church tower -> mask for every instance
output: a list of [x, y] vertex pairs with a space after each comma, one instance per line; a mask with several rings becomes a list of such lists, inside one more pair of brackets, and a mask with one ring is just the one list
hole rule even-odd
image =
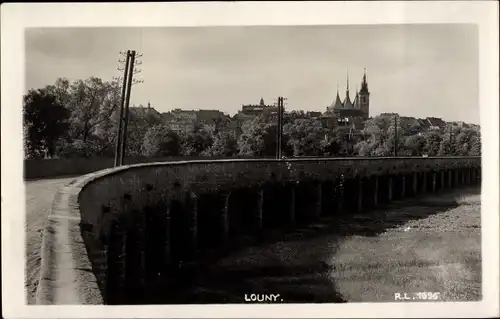
[[365, 69], [362, 82], [361, 84], [361, 88], [359, 92], [359, 106], [362, 112], [363, 112], [363, 117], [366, 121], [369, 117], [369, 105], [370, 93], [368, 89], [368, 86], [366, 78], [366, 69]]

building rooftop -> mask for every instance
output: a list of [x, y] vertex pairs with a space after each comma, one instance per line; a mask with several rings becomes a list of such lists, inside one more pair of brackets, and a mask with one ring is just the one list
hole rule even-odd
[[446, 126], [446, 122], [439, 118], [431, 117], [427, 117], [426, 121], [427, 120], [430, 126], [436, 127], [443, 128]]

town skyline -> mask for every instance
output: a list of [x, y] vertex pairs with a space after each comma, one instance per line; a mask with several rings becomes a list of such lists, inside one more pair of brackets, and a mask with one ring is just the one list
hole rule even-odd
[[279, 94], [288, 98], [287, 110], [324, 111], [335, 99], [338, 88], [341, 99], [346, 96], [347, 73], [349, 77], [350, 99], [354, 98], [365, 68], [371, 93], [370, 114], [393, 113], [420, 118], [433, 117], [479, 124], [477, 28], [470, 25], [383, 25], [379, 26], [225, 27], [155, 28], [89, 28], [31, 29], [26, 32], [26, 90], [52, 84], [60, 77], [67, 78], [71, 81], [96, 76], [108, 82], [121, 73], [116, 70], [120, 50], [134, 49], [144, 54], [141, 74], [136, 78], [144, 78], [144, 83], [133, 87], [130, 104], [147, 106], [148, 102], [159, 112], [168, 112], [174, 109], [216, 109], [230, 115], [237, 113], [243, 104], [257, 104], [262, 97], [267, 104], [272, 104]]

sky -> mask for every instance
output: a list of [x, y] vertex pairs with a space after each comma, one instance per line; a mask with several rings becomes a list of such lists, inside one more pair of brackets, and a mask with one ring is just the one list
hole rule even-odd
[[273, 103], [280, 96], [287, 97], [286, 108], [291, 110], [322, 111], [335, 100], [338, 84], [341, 100], [345, 97], [347, 74], [349, 75], [350, 95], [352, 100], [366, 68], [370, 99], [370, 116], [386, 112], [396, 112], [403, 116], [426, 117], [439, 117], [449, 121], [462, 121], [479, 124], [478, 69], [478, 31], [476, 26], [463, 24], [415, 25], [366, 25], [215, 27], [111, 28], [45, 28], [27, 29], [25, 34], [26, 58], [25, 80], [26, 90], [52, 84], [60, 77], [76, 80], [94, 76], [110, 81], [116, 76], [123, 75], [117, 69], [120, 51], [131, 49], [142, 53], [142, 72], [135, 77], [145, 81], [132, 87], [131, 104], [150, 105], [162, 113], [176, 108], [191, 109], [217, 109], [231, 115], [240, 110], [242, 104], [257, 104], [262, 96], [267, 104]]

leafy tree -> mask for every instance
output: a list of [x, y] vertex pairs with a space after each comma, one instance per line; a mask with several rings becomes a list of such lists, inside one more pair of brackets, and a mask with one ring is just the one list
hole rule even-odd
[[57, 101], [56, 97], [45, 89], [31, 90], [24, 96], [23, 103], [23, 120], [25, 139], [25, 152], [27, 158], [36, 158], [43, 157], [46, 151], [50, 157], [54, 155], [56, 146], [56, 142], [67, 134], [69, 125], [68, 123], [69, 115], [69, 111]]
[[408, 131], [409, 135], [415, 135], [422, 132], [423, 130], [421, 126], [418, 122], [415, 121], [415, 122], [409, 125]]
[[303, 119], [310, 118], [310, 116], [303, 111], [292, 110], [291, 112], [284, 112], [283, 117], [283, 122], [285, 125], [293, 122], [298, 119]]
[[320, 121], [312, 118], [306, 119], [301, 119], [299, 118], [288, 124], [284, 125], [283, 130], [284, 135], [287, 137], [287, 144], [293, 151], [293, 156], [318, 156], [323, 155], [323, 145], [321, 142], [325, 137], [326, 132], [325, 132]]
[[100, 78], [92, 77], [84, 81], [79, 80], [70, 85], [69, 90], [69, 99], [68, 104], [71, 111], [71, 121], [72, 137], [75, 139], [80, 139], [85, 143], [90, 135], [94, 133], [99, 125], [108, 126], [104, 123], [111, 120], [115, 112], [119, 106], [119, 98], [120, 94], [118, 85], [115, 83], [103, 82]]
[[[127, 129], [127, 143], [126, 147], [127, 149], [126, 154], [129, 156], [137, 156], [142, 154], [142, 147], [144, 140], [144, 138], [148, 130], [154, 126], [162, 124], [162, 120], [159, 115], [149, 111], [145, 108], [137, 107], [139, 108], [131, 108], [129, 114], [129, 121]], [[117, 123], [119, 115], [118, 116], [119, 110], [114, 113], [114, 118], [113, 122]], [[114, 130], [116, 131], [116, 126]]]
[[436, 131], [430, 131], [423, 134], [425, 138], [426, 142], [424, 146], [423, 153], [427, 154], [429, 156], [437, 156], [438, 154], [442, 139], [442, 137], [440, 133]]
[[451, 156], [456, 155], [455, 145], [454, 144], [452, 140], [453, 138], [451, 134], [447, 133], [446, 133], [442, 135], [442, 138], [438, 152], [437, 156]]
[[326, 135], [325, 137], [326, 138], [321, 141], [320, 145], [322, 152], [325, 156], [338, 156], [342, 147], [342, 143], [341, 140], [338, 135], [333, 133], [334, 134], [331, 133]]
[[207, 150], [213, 143], [213, 138], [211, 133], [201, 128], [197, 128], [195, 131], [185, 134], [181, 137], [182, 139], [182, 155], [187, 156], [196, 156], [200, 155], [203, 151]]
[[[461, 129], [459, 133], [455, 136], [454, 143], [455, 150], [457, 155], [460, 156], [468, 156], [475, 136], [477, 136], [477, 132], [472, 129], [468, 128], [466, 129]], [[477, 141], [474, 141], [475, 142], [477, 143]]]
[[397, 149], [397, 156], [405, 156], [405, 145], [408, 138], [405, 134], [406, 133], [402, 126], [398, 125], [398, 129], [396, 133], [395, 129], [395, 125], [391, 125], [388, 130], [388, 136], [385, 145], [385, 156], [389, 156], [394, 155], [395, 147], [396, 145]]
[[142, 150], [142, 154], [149, 157], [164, 156], [179, 156], [181, 153], [181, 144], [180, 137], [174, 132], [170, 130], [168, 126], [162, 125], [156, 125], [149, 129], [145, 135], [144, 138]]
[[277, 127], [276, 123], [267, 122], [269, 116], [265, 115], [254, 118], [249, 128], [245, 133], [241, 135], [238, 141], [238, 147], [240, 155], [253, 156], [275, 156], [276, 152], [276, 133]]
[[238, 144], [236, 140], [233, 135], [226, 131], [221, 131], [214, 136], [213, 144], [209, 148], [205, 150], [202, 154], [210, 156], [226, 156], [228, 157], [236, 155], [238, 152]]
[[214, 119], [215, 130], [213, 131], [214, 135], [218, 134], [220, 132], [226, 131], [228, 128], [231, 121], [231, 120], [229, 117], [225, 116], [223, 117], [218, 117]]
[[57, 102], [64, 106], [64, 107], [69, 108], [70, 98], [70, 83], [68, 79], [64, 78], [58, 78], [54, 84], [55, 85], [47, 85], [45, 88], [50, 94], [56, 97]]
[[394, 123], [393, 116], [392, 114], [382, 114], [366, 121], [362, 133], [365, 143], [354, 148], [359, 152], [365, 155], [382, 156], [388, 156], [392, 153], [391, 146], [387, 143], [393, 143], [394, 132], [390, 130]]
[[469, 155], [472, 156], [481, 156], [481, 136], [480, 132], [477, 132], [472, 138], [470, 143], [471, 143], [469, 151]]
[[370, 143], [369, 142], [365, 140], [361, 140], [360, 142], [355, 145], [354, 149], [355, 153], [359, 156], [371, 156], [375, 151], [376, 144]]
[[407, 155], [412, 156], [420, 156], [423, 154], [426, 142], [425, 137], [421, 134], [416, 134], [409, 136], [405, 141], [404, 147], [404, 151]]

